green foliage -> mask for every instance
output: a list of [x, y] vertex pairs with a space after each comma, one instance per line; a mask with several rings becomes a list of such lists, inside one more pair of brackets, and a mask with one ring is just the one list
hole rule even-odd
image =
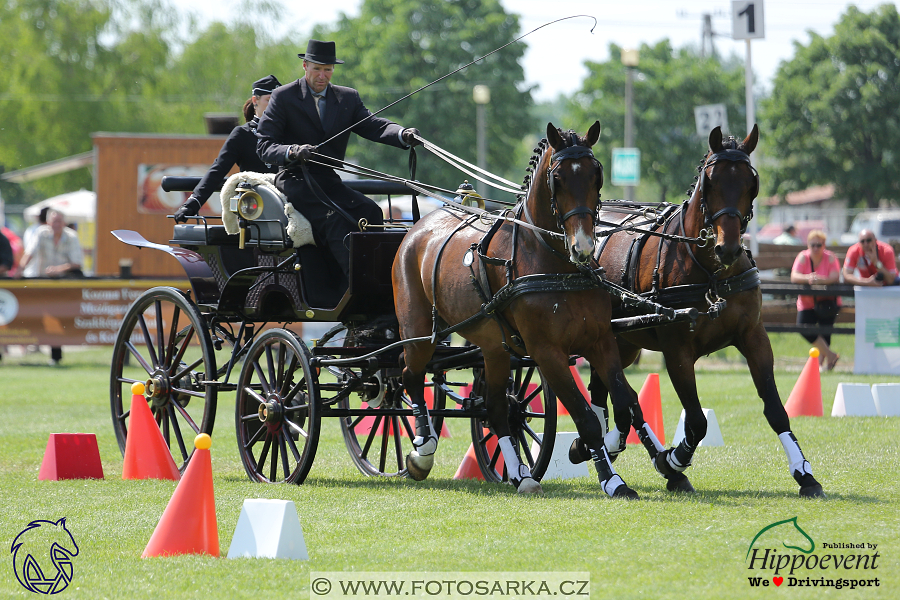
[[[451, 72], [515, 38], [519, 32], [518, 18], [506, 12], [497, 0], [364, 0], [358, 17], [343, 15], [333, 30], [320, 30], [315, 33], [336, 41], [339, 57], [347, 63], [337, 66], [332, 82], [357, 88], [369, 109], [375, 112], [419, 88]], [[524, 44], [513, 44], [505, 49], [395, 105], [380, 115], [408, 127], [417, 127], [425, 138], [474, 164], [476, 155], [476, 106], [471, 95], [474, 84], [485, 84], [490, 87], [491, 101], [486, 107], [488, 149], [487, 168], [514, 181], [521, 179], [526, 165], [515, 151], [523, 135], [532, 130], [529, 112], [532, 103], [530, 91], [519, 91], [525, 76], [520, 62], [525, 50]], [[407, 156], [394, 148], [352, 139], [347, 158], [372, 168], [400, 175], [407, 173]], [[465, 176], [428, 154], [419, 152], [417, 179], [454, 190]]]
[[801, 189], [811, 185], [835, 183], [837, 194], [865, 206], [877, 207], [880, 199], [900, 200], [900, 181], [896, 176], [900, 160], [900, 18], [894, 4], [884, 4], [868, 14], [851, 5], [836, 26], [834, 35], [827, 38], [811, 33], [809, 45], [795, 44], [795, 57], [781, 65], [776, 76], [771, 97], [762, 106], [771, 140], [768, 146], [779, 165], [772, 175], [779, 194]]
[[[638, 199], [679, 202], [696, 173], [696, 167], [708, 147], [706, 138], [697, 137], [693, 108], [698, 105], [725, 103], [728, 113], [728, 121], [735, 137], [745, 137], [744, 71], [734, 59], [723, 63], [714, 57], [700, 57], [692, 49], [673, 50], [668, 39], [651, 46], [645, 44], [640, 47], [640, 62], [633, 83], [635, 146], [641, 150], [641, 185], [637, 188], [640, 195], [645, 181], [658, 191], [659, 197]], [[603, 63], [587, 62], [589, 73], [580, 90], [572, 97], [568, 112], [568, 120], [574, 123], [590, 123], [599, 119], [603, 130], [594, 152], [609, 170], [613, 148], [623, 146], [624, 137], [626, 69], [621, 62], [621, 47], [611, 43], [609, 61]], [[607, 184], [603, 197], [613, 197], [617, 189]]]

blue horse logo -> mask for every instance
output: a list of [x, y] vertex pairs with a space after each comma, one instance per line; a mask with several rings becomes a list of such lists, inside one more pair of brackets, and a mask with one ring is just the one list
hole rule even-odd
[[79, 549], [72, 536], [66, 527], [66, 518], [64, 517], [55, 522], [44, 520], [32, 521], [13, 541], [11, 549], [16, 577], [22, 586], [32, 592], [42, 594], [56, 594], [64, 590], [73, 578], [73, 557], [78, 555]]

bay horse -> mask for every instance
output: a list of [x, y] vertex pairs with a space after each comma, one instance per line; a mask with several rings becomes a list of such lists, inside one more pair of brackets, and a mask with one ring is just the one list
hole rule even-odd
[[[602, 166], [590, 150], [600, 136], [600, 122], [595, 122], [584, 137], [547, 125], [547, 138], [536, 147], [524, 188], [528, 191], [510, 215], [490, 222], [448, 206], [428, 214], [409, 230], [396, 255], [392, 272], [395, 307], [402, 339], [421, 338], [407, 343], [401, 360], [403, 383], [414, 406], [416, 436], [406, 462], [410, 477], [421, 481], [430, 473], [438, 440], [425, 405], [423, 386], [426, 369], [437, 343], [451, 329], [481, 348], [484, 359], [485, 401], [489, 421], [498, 438], [509, 477], [520, 493], [543, 493], [528, 466], [522, 463], [509, 427], [507, 390], [512, 352], [530, 355], [572, 418], [597, 470], [602, 489], [611, 497], [638, 498], [615, 471], [604, 445], [600, 420], [579, 391], [569, 367], [570, 355], [581, 354], [599, 368], [597, 375], [611, 395], [616, 422], [625, 427], [641, 417], [635, 391], [626, 383], [610, 323], [611, 296], [578, 269], [588, 264], [595, 248], [594, 228], [603, 178]], [[506, 294], [511, 300], [495, 306], [493, 301]], [[519, 285], [537, 285], [519, 294]], [[445, 323], [453, 325], [439, 332]]]
[[[708, 139], [709, 150], [698, 168], [699, 176], [686, 202], [665, 212], [659, 232], [709, 240], [708, 243], [678, 241], [623, 231], [610, 235], [605, 243], [598, 244], [596, 255], [610, 280], [669, 307], [697, 307], [702, 313], [694, 326], [682, 323], [642, 330], [619, 332], [617, 341], [623, 364], [631, 365], [643, 348], [662, 352], [669, 376], [685, 411], [685, 436], [678, 446], [651, 457], [660, 474], [682, 473], [691, 463], [695, 451], [708, 429], [698, 394], [694, 366], [699, 357], [733, 345], [745, 357], [757, 392], [763, 403], [763, 414], [785, 449], [790, 472], [799, 486], [800, 497], [825, 496], [793, 433], [775, 383], [773, 351], [761, 319], [762, 296], [754, 261], [741, 245], [741, 238], [752, 216], [752, 203], [759, 190], [758, 176], [749, 159], [760, 138], [756, 125], [742, 142], [730, 137], [724, 141], [720, 127], [713, 128]], [[605, 410], [608, 389], [602, 378], [591, 372], [591, 402]], [[626, 431], [614, 426], [605, 438], [612, 457], [624, 448]], [[588, 452], [577, 439], [570, 450], [570, 457], [579, 462], [587, 459]], [[611, 212], [601, 212], [600, 220], [625, 225], [626, 219]], [[670, 478], [669, 490], [694, 491], [688, 482], [674, 484]], [[598, 319], [605, 319], [605, 306], [598, 313]]]

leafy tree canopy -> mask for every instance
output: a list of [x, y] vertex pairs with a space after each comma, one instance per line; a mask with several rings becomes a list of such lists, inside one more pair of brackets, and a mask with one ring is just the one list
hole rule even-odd
[[815, 185], [835, 183], [837, 193], [865, 206], [877, 207], [881, 199], [900, 200], [900, 179], [896, 176], [900, 165], [900, 20], [894, 4], [885, 4], [867, 14], [851, 5], [837, 25], [833, 36], [826, 38], [811, 32], [808, 45], [795, 43], [795, 58], [781, 63], [775, 79], [771, 96], [762, 106], [770, 137], [769, 152], [778, 160], [772, 176], [779, 194]]
[[[740, 138], [745, 137], [744, 70], [735, 59], [723, 63], [714, 57], [701, 57], [690, 48], [674, 50], [667, 39], [652, 45], [643, 44], [639, 50], [639, 64], [633, 84], [634, 145], [641, 151], [641, 182], [649, 181], [653, 186], [638, 185], [638, 199], [649, 201], [680, 201], [696, 173], [696, 167], [707, 149], [707, 138], [697, 135], [694, 113], [694, 106], [722, 103], [726, 105], [731, 133]], [[624, 146], [624, 138], [626, 70], [621, 61], [622, 48], [611, 43], [609, 62], [586, 62], [589, 73], [580, 90], [572, 97], [567, 113], [571, 123], [588, 123], [599, 120], [603, 129], [600, 140], [595, 147], [595, 153], [609, 170], [613, 148]], [[614, 197], [619, 190], [607, 184], [603, 197]], [[658, 190], [658, 197], [648, 197], [648, 189]]]

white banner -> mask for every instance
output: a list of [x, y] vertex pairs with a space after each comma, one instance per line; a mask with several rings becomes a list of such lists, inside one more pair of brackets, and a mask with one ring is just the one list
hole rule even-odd
[[877, 374], [900, 375], [900, 287], [864, 287], [856, 286], [854, 290], [855, 300], [855, 347], [854, 374]]

